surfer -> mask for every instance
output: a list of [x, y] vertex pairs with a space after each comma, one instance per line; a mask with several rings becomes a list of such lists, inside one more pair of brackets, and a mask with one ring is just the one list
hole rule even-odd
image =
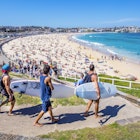
[[52, 123], [54, 123], [58, 121], [58, 119], [55, 119], [52, 112], [52, 108], [50, 100], [51, 96], [51, 93], [54, 88], [51, 81], [51, 77], [49, 76], [50, 66], [48, 65], [44, 65], [43, 72], [43, 73], [40, 77], [41, 94], [41, 97], [40, 95], [42, 102], [42, 109], [40, 113], [38, 114], [37, 118], [34, 123], [35, 126], [41, 126], [43, 125], [39, 123], [39, 121], [42, 117], [44, 114], [44, 113], [48, 111], [51, 117]]
[[2, 73], [3, 73], [2, 77], [1, 84], [3, 88], [1, 92], [3, 96], [4, 95], [6, 98], [6, 100], [1, 103], [0, 106], [0, 107], [9, 102], [11, 102], [10, 110], [9, 111], [8, 115], [11, 116], [15, 114], [12, 114], [12, 111], [14, 107], [15, 103], [15, 98], [13, 92], [10, 88], [10, 78], [9, 73], [11, 70], [10, 65], [8, 64], [6, 64], [2, 66]]
[[89, 115], [88, 112], [93, 102], [94, 101], [95, 105], [95, 118], [97, 118], [102, 117], [98, 115], [99, 105], [99, 101], [101, 96], [100, 95], [100, 90], [98, 84], [98, 77], [94, 70], [94, 65], [92, 64], [90, 64], [89, 69], [89, 71], [85, 77], [83, 81], [83, 83], [94, 82], [95, 84], [97, 95], [97, 100], [94, 100], [96, 101], [92, 100], [89, 100], [87, 105], [86, 110], [84, 114], [85, 118], [86, 117]]

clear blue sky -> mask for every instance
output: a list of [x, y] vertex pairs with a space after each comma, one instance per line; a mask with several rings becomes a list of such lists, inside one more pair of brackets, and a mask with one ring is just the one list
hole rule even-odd
[[140, 0], [0, 0], [0, 26], [38, 26], [61, 27], [104, 27], [125, 26], [139, 26], [140, 28]]

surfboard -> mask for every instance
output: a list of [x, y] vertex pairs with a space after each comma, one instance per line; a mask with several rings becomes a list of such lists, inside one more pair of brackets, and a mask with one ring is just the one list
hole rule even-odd
[[[95, 87], [94, 82], [89, 82], [91, 83], [87, 83], [77, 86], [75, 89], [74, 94], [78, 97], [86, 99], [96, 100], [97, 99], [97, 95]], [[100, 90], [101, 98], [107, 98], [113, 96], [117, 93], [117, 90], [115, 86], [111, 84], [102, 82], [98, 82], [98, 83]]]
[[[37, 80], [17, 80], [19, 81], [15, 81], [11, 82], [10, 87], [14, 92], [16, 92], [29, 95], [33, 96], [37, 96], [40, 97], [40, 82]], [[72, 87], [68, 85], [60, 83], [54, 82], [52, 82], [53, 86], [54, 86], [54, 90], [52, 92], [52, 98], [67, 98], [74, 95], [74, 87]]]

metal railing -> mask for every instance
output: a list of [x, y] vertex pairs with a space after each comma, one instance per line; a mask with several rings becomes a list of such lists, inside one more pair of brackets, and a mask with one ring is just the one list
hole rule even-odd
[[[132, 81], [118, 79], [108, 78], [102, 77], [98, 77], [98, 81], [101, 82], [105, 82], [115, 85], [117, 87], [131, 89], [140, 89], [140, 82]], [[64, 80], [70, 79], [74, 81], [77, 81], [79, 79], [76, 77], [62, 76], [58, 76], [65, 79]]]
[[116, 86], [117, 87], [131, 89], [140, 89], [140, 82], [132, 81], [117, 79], [108, 78], [102, 77], [98, 77], [98, 81], [103, 82], [107, 82], [112, 84]]

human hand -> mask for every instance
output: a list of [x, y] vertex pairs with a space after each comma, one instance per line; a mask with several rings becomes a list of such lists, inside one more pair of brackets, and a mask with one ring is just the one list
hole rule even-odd
[[97, 95], [97, 100], [98, 100], [102, 97], [100, 95]]
[[13, 95], [9, 95], [9, 101], [12, 101], [13, 97]]

